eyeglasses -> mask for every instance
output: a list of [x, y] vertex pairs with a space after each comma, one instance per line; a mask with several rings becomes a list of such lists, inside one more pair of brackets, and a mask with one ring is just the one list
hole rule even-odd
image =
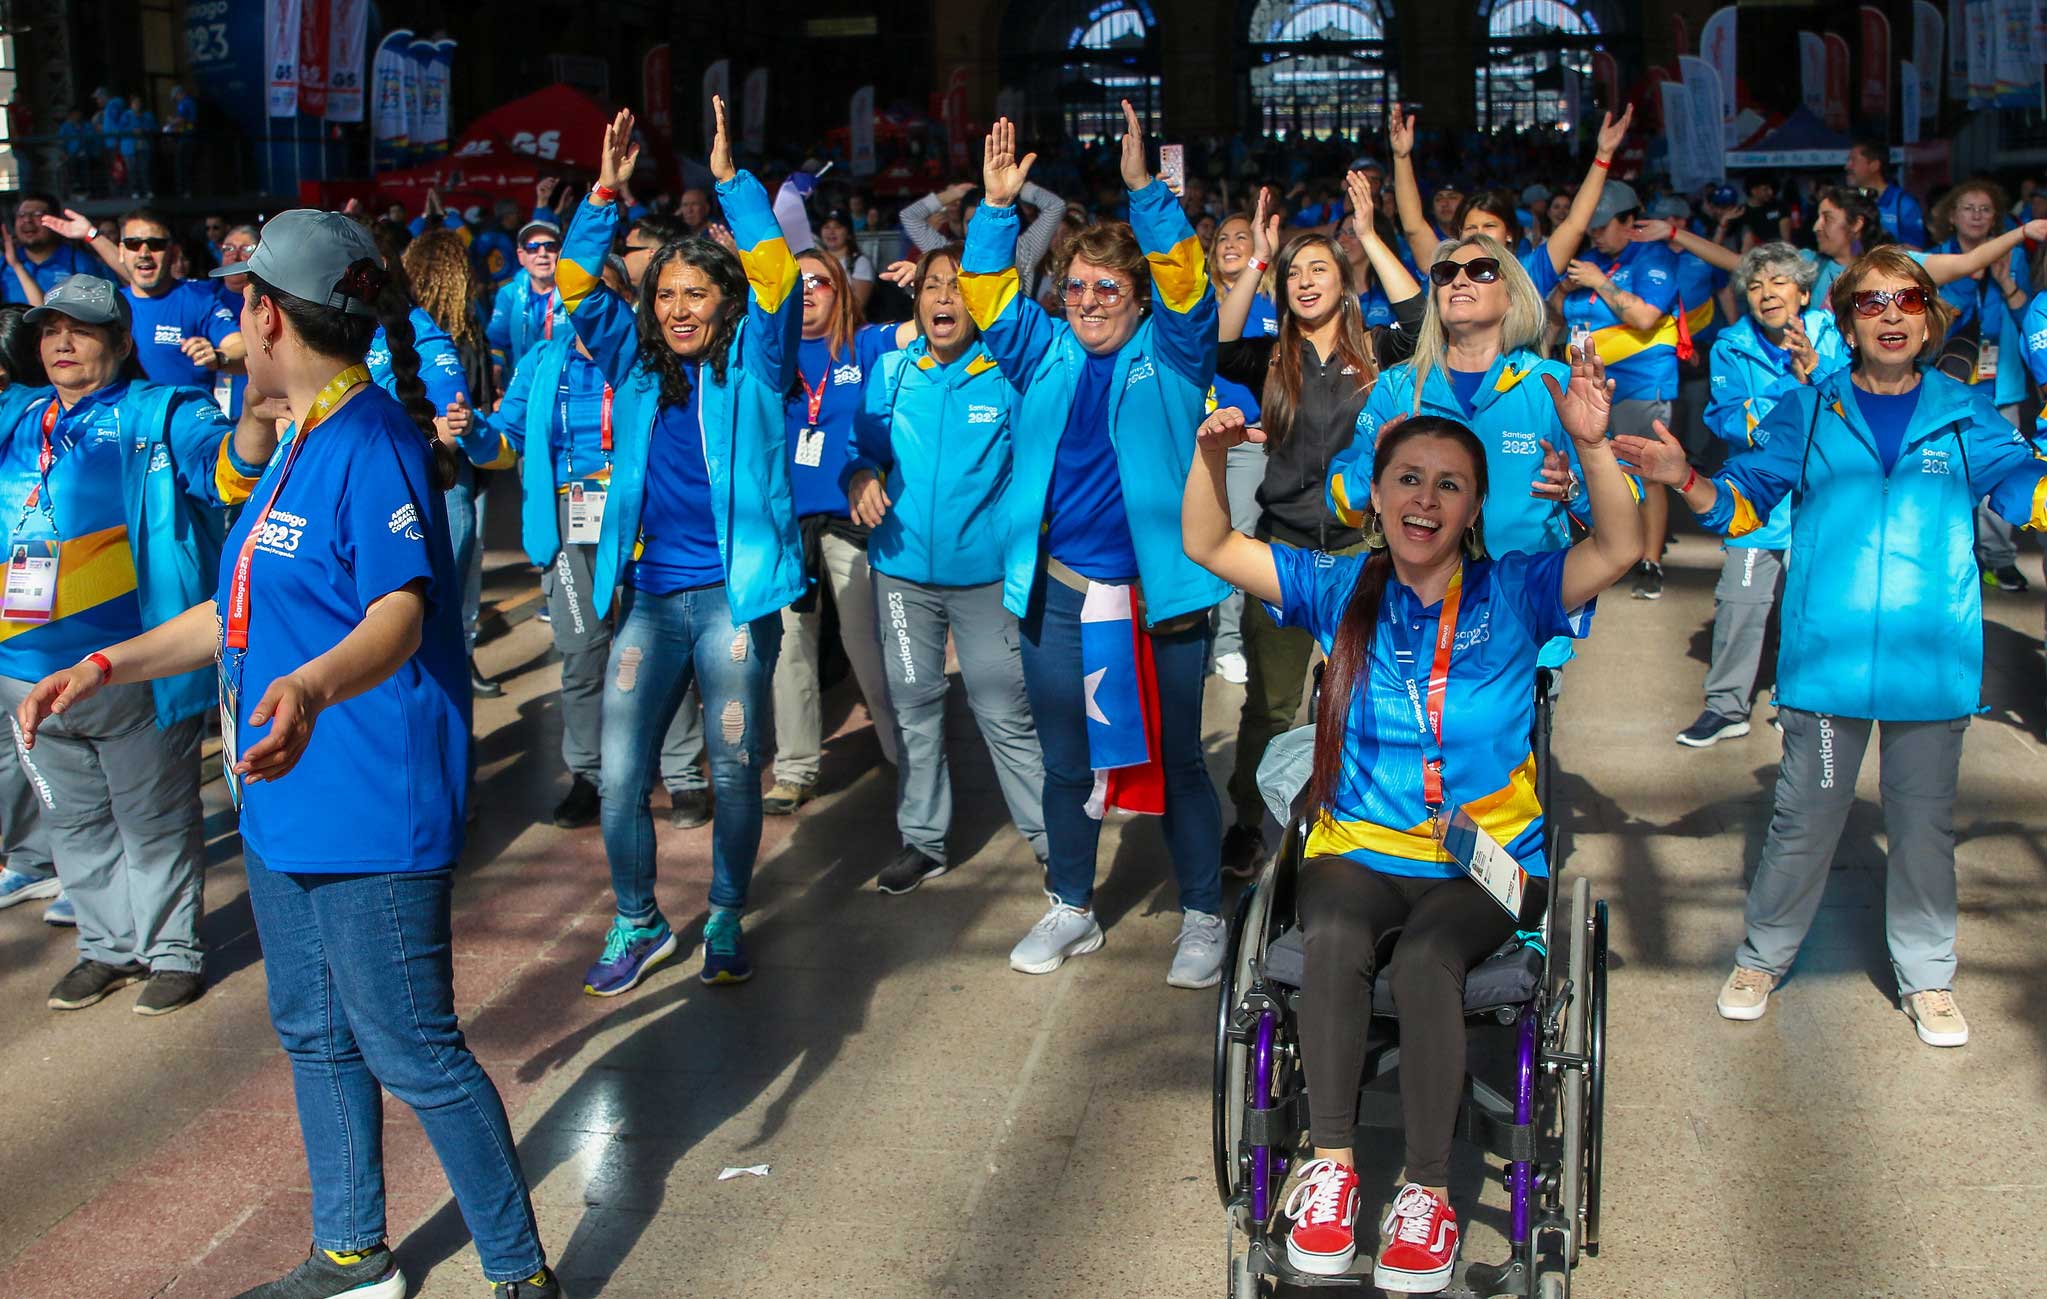
[[1075, 278], [1068, 278], [1063, 285], [1063, 300], [1068, 305], [1080, 305], [1090, 288], [1101, 305], [1112, 307], [1118, 304], [1127, 291], [1117, 280], [1104, 277], [1091, 283]]
[[1993, 216], [1996, 212], [1995, 207], [1985, 204], [1958, 205], [1955, 211], [1957, 215], [1980, 216]]
[[256, 246], [252, 244], [241, 245], [235, 244], [222, 244], [219, 251], [221, 262], [232, 262], [245, 260], [252, 256]]
[[1487, 284], [1495, 282], [1500, 278], [1501, 266], [1497, 259], [1489, 257], [1478, 257], [1462, 263], [1448, 260], [1434, 263], [1429, 270], [1430, 281], [1437, 287], [1448, 287], [1463, 273], [1473, 284]]
[[1895, 305], [1900, 312], [1909, 315], [1921, 315], [1926, 311], [1929, 299], [1927, 291], [1916, 286], [1898, 290], [1864, 290], [1853, 293], [1851, 301], [1855, 315], [1867, 319], [1880, 316], [1887, 305]]
[[835, 290], [835, 286], [829, 278], [824, 275], [816, 273], [805, 273], [802, 277], [802, 286], [807, 291], [814, 292], [820, 289]]
[[522, 245], [525, 252], [532, 255], [545, 254], [558, 254], [562, 246], [559, 241], [543, 240], [528, 241]]
[[171, 241], [168, 237], [123, 237], [120, 242], [123, 248], [131, 252], [141, 251], [146, 248], [153, 252], [163, 252], [169, 248]]

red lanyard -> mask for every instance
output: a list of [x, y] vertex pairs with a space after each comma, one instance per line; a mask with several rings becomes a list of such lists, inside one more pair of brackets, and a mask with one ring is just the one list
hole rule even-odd
[[38, 463], [41, 482], [32, 487], [25, 504], [25, 513], [36, 508], [55, 462], [55, 458], [51, 436], [60, 413], [60, 401], [54, 395], [45, 410], [41, 422], [41, 443]]
[[828, 361], [827, 369], [814, 389], [799, 368], [799, 382], [803, 385], [807, 401], [807, 427], [817, 428], [824, 392], [831, 379], [831, 372]]
[[265, 532], [267, 521], [293, 466], [311, 431], [359, 384], [369, 382], [369, 372], [365, 366], [358, 365], [342, 370], [322, 388], [292, 439], [268, 500], [253, 520], [236, 561], [230, 581], [228, 606], [224, 623], [224, 644], [228, 649], [247, 650], [250, 617], [252, 564], [256, 545]]
[[1461, 564], [1445, 592], [1440, 613], [1433, 659], [1424, 697], [1418, 697], [1413, 678], [1408, 679], [1408, 691], [1423, 732], [1424, 756], [1424, 799], [1432, 824], [1436, 823], [1445, 799], [1442, 772], [1441, 736], [1452, 649], [1454, 645], [1461, 600], [1462, 570]]
[[554, 305], [554, 291], [550, 290], [545, 296], [545, 312], [543, 326], [543, 339], [552, 340]]
[[614, 391], [611, 385], [606, 383], [603, 389], [600, 422], [600, 448], [607, 457], [613, 452], [613, 429], [612, 416]]

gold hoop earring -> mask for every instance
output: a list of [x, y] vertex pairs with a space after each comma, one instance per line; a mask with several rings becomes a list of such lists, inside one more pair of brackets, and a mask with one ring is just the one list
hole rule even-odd
[[1468, 557], [1474, 560], [1484, 557], [1485, 551], [1483, 539], [1478, 525], [1474, 524], [1466, 530], [1463, 540], [1463, 547]]
[[1380, 516], [1375, 512], [1369, 511], [1365, 514], [1361, 532], [1362, 542], [1368, 550], [1376, 551], [1386, 549], [1388, 544]]

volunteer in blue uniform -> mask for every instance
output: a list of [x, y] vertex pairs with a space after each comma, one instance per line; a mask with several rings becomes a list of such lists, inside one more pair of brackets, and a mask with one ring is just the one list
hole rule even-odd
[[[0, 605], [0, 705], [13, 710], [39, 680], [101, 647], [169, 621], [209, 594], [221, 542], [221, 506], [241, 499], [275, 443], [274, 427], [258, 419], [237, 430], [203, 392], [148, 384], [136, 369], [125, 300], [105, 278], [78, 274], [24, 319], [38, 330], [42, 365], [51, 383], [0, 429], [0, 518], [9, 530], [9, 594]], [[177, 1010], [202, 991], [203, 838], [198, 756], [212, 684], [197, 670], [154, 686], [127, 680], [59, 720], [24, 764], [44, 806], [54, 861], [77, 920], [80, 962], [53, 987], [48, 1004], [57, 1011], [89, 1007], [123, 985], [148, 979], [133, 1007], [146, 1016]]]
[[[1022, 619], [1023, 664], [1046, 767], [1044, 807], [1050, 851], [1048, 911], [1010, 953], [1012, 969], [1049, 974], [1071, 956], [1099, 949], [1104, 935], [1091, 909], [1100, 825], [1095, 797], [1097, 747], [1109, 767], [1150, 757], [1162, 787], [1163, 826], [1184, 916], [1167, 982], [1181, 987], [1211, 987], [1219, 976], [1225, 937], [1220, 916], [1220, 810], [1200, 736], [1201, 699], [1208, 668], [1211, 611], [1228, 586], [1192, 564], [1181, 550], [1176, 487], [1215, 372], [1217, 308], [1198, 241], [1174, 195], [1151, 174], [1136, 110], [1126, 100], [1121, 165], [1132, 223], [1089, 227], [1067, 242], [1055, 279], [1067, 307], [1058, 321], [1018, 290], [1015, 200], [1036, 155], [1016, 156], [1015, 125], [999, 119], [986, 141], [984, 199], [969, 229], [961, 279], [969, 311], [1003, 374], [1020, 393], [1008, 526], [1041, 537], [1041, 551], [1005, 569], [1005, 606]], [[1156, 742], [1139, 718], [1144, 690], [1129, 638], [1084, 636], [1088, 604], [1126, 624], [1136, 618], [1156, 670]], [[1129, 705], [1123, 729], [1088, 725], [1101, 702]], [[1127, 692], [1107, 701], [1099, 690], [1114, 667], [1128, 684]]]
[[[238, 800], [250, 899], [264, 958], [272, 1021], [291, 1060], [312, 1192], [312, 1251], [290, 1275], [244, 1292], [243, 1299], [403, 1295], [406, 1285], [385, 1242], [381, 1091], [410, 1105], [429, 1134], [497, 1299], [556, 1297], [508, 1123], [496, 1089], [464, 1043], [453, 1006], [449, 899], [463, 834], [469, 720], [454, 575], [439, 495], [448, 467], [416, 376], [404, 295], [393, 292], [367, 231], [341, 215], [296, 209], [272, 218], [252, 259], [241, 324], [255, 344], [250, 389], [287, 404], [295, 427], [263, 473], [219, 555], [216, 594], [146, 633], [105, 647], [41, 681], [17, 709], [25, 743], [95, 703], [102, 690], [199, 673], [218, 694], [230, 794]], [[372, 384], [364, 360], [381, 317], [400, 396], [394, 399]]]
[[[1788, 243], [1759, 244], [1744, 254], [1736, 277], [1744, 287], [1747, 315], [1720, 333], [1711, 353], [1711, 400], [1704, 415], [1709, 429], [1736, 453], [1754, 448], [1761, 424], [1780, 400], [1803, 386], [1820, 382], [1847, 362], [1847, 349], [1828, 309], [1808, 305], [1816, 267]], [[1711, 657], [1705, 683], [1705, 711], [1675, 739], [1686, 747], [1701, 748], [1749, 734], [1750, 707], [1770, 613], [1775, 605], [1791, 530], [1791, 502], [1787, 497], [1758, 530], [1728, 538], [1716, 590]]]
[[563, 239], [561, 226], [550, 217], [535, 216], [520, 228], [515, 241], [520, 271], [497, 288], [486, 331], [501, 370], [508, 376], [528, 350], [566, 326], [566, 306], [556, 280]]
[[814, 795], [822, 756], [823, 726], [818, 660], [822, 632], [821, 595], [828, 586], [837, 613], [841, 645], [868, 710], [883, 758], [892, 766], [897, 762], [896, 722], [882, 665], [872, 572], [867, 553], [868, 529], [852, 520], [843, 479], [852, 456], [853, 426], [865, 381], [882, 354], [914, 336], [914, 326], [891, 324], [864, 326], [843, 268], [830, 253], [815, 249], [798, 255], [802, 292], [802, 322], [796, 383], [785, 406], [791, 484], [804, 547], [808, 591], [782, 613], [783, 636], [773, 683], [776, 751], [773, 784], [762, 801], [766, 815], [789, 815]]
[[1957, 912], [1953, 820], [1963, 737], [1980, 699], [1982, 667], [1980, 584], [1975, 580], [1971, 520], [1975, 502], [1986, 494], [2002, 517], [2034, 529], [2047, 527], [2047, 465], [1981, 394], [1922, 364], [1939, 349], [1952, 311], [1924, 269], [1902, 249], [1885, 247], [1864, 255], [1836, 282], [1830, 305], [1855, 355], [1854, 365], [1784, 397], [1756, 431], [1757, 446], [1710, 479], [1695, 472], [1669, 434], [1617, 440], [1618, 452], [1646, 478], [1675, 488], [1707, 527], [1733, 536], [1753, 531], [1795, 492], [1776, 689], [1785, 744], [1771, 825], [1747, 899], [1746, 936], [1716, 1004], [1727, 1019], [1757, 1020], [1792, 965], [1822, 899], [1832, 855], [1854, 799], [1855, 777], [1873, 740], [1880, 745], [1887, 845], [1885, 923], [1897, 992], [1922, 1041], [1933, 1046], [1961, 1046], [1969, 1032], [1954, 995]]
[[1848, 152], [1845, 171], [1848, 184], [1867, 193], [1874, 202], [1884, 231], [1892, 238], [1909, 247], [1923, 249], [1929, 242], [1925, 217], [1918, 199], [1888, 179], [1888, 147], [1883, 141], [1871, 138], [1856, 140]]
[[901, 895], [951, 868], [947, 842], [953, 805], [945, 736], [947, 639], [956, 652], [971, 709], [987, 746], [1012, 820], [1040, 862], [1048, 856], [1042, 808], [1044, 773], [1022, 669], [1016, 616], [1002, 605], [1003, 578], [1009, 567], [1035, 563], [1033, 536], [1011, 529], [1005, 498], [1012, 480], [1014, 391], [978, 338], [958, 283], [961, 247], [951, 244], [922, 255], [911, 288], [916, 308], [915, 335], [906, 348], [883, 355], [868, 378], [846, 474], [853, 521], [872, 530], [866, 548], [874, 571], [874, 603], [884, 609], [882, 661], [898, 730], [896, 821], [902, 848], [876, 877], [880, 891]]
[[[1220, 299], [1226, 298], [1243, 273], [1262, 277], [1269, 266], [1254, 266], [1252, 221], [1241, 212], [1225, 218], [1216, 229], [1208, 265]], [[1257, 492], [1265, 476], [1266, 454], [1262, 444], [1246, 442], [1231, 450], [1229, 484], [1234, 526], [1249, 535], [1259, 519]], [[1242, 634], [1243, 593], [1233, 590], [1217, 608], [1213, 653], [1215, 673], [1232, 684], [1245, 685], [1249, 675]], [[1213, 401], [1217, 407], [1236, 407], [1245, 411], [1247, 421], [1255, 426], [1260, 420], [1260, 406], [1252, 389], [1219, 373], [1213, 384]], [[1262, 336], [1276, 333], [1277, 323], [1270, 298], [1259, 292], [1244, 332]]]
[[205, 282], [175, 280], [170, 273], [171, 230], [168, 222], [145, 209], [122, 217], [120, 247], [127, 283], [121, 290], [130, 308], [137, 357], [151, 382], [213, 390], [220, 371], [240, 369], [244, 351], [236, 316], [220, 302], [216, 287]]
[[[49, 833], [36, 792], [20, 762], [0, 760], [0, 911], [35, 901], [49, 900], [43, 916], [47, 924], [75, 923], [69, 899], [60, 898], [61, 886], [51, 858]], [[0, 303], [0, 429], [14, 426], [28, 405], [43, 396], [37, 390], [48, 386], [38, 352], [37, 330], [22, 321], [28, 307], [18, 302]]]
[[[60, 207], [54, 197], [36, 191], [21, 196], [13, 212], [13, 235], [24, 266], [45, 295], [72, 275], [82, 273], [118, 279], [124, 274], [111, 268], [119, 261], [118, 246], [91, 220]], [[23, 287], [11, 276], [0, 276], [0, 301], [27, 302]]]
[[751, 977], [740, 927], [761, 834], [760, 774], [767, 760], [771, 682], [781, 635], [780, 610], [803, 593], [804, 581], [784, 428], [784, 401], [795, 380], [801, 320], [799, 274], [761, 184], [733, 165], [721, 100], [713, 97], [718, 129], [709, 161], [738, 253], [703, 238], [668, 244], [652, 256], [642, 277], [636, 311], [600, 282], [599, 273], [624, 215], [616, 198], [638, 160], [631, 113], [623, 112], [606, 128], [599, 182], [575, 216], [560, 271], [570, 323], [615, 392], [612, 476], [592, 579], [599, 616], [618, 598], [625, 612], [614, 639], [603, 708], [601, 821], [618, 910], [602, 952], [586, 973], [585, 990], [597, 996], [623, 994], [676, 951], [678, 939], [654, 898], [655, 846], [647, 795], [658, 747], [691, 681], [698, 687], [717, 806], [702, 981], [722, 985]]
[[[1386, 1214], [1373, 1282], [1387, 1291], [1429, 1293], [1444, 1288], [1455, 1265], [1460, 1229], [1449, 1202], [1449, 1154], [1466, 1073], [1465, 972], [1542, 913], [1548, 873], [1531, 740], [1537, 655], [1553, 637], [1584, 635], [1593, 599], [1634, 565], [1642, 548], [1634, 495], [1606, 437], [1611, 392], [1595, 357], [1577, 359], [1564, 389], [1546, 372], [1540, 386], [1583, 464], [1593, 535], [1569, 549], [1492, 556], [1480, 522], [1489, 486], [1487, 450], [1462, 422], [1436, 415], [1415, 415], [1386, 432], [1369, 470], [1369, 554], [1345, 556], [1267, 545], [1229, 530], [1222, 486], [1225, 448], [1247, 434], [1236, 411], [1218, 411], [1204, 422], [1183, 502], [1186, 553], [1315, 636], [1329, 658], [1317, 707], [1309, 834], [1294, 901], [1308, 943], [1299, 1021], [1313, 1153], [1289, 1202], [1288, 1260], [1300, 1271], [1337, 1275], [1353, 1266], [1361, 1188], [1352, 1144], [1379, 940], [1401, 929], [1384, 973], [1401, 1008], [1401, 1100], [1406, 1132], [1405, 1183]], [[1504, 848], [1526, 873], [1523, 896], [1502, 898], [1467, 874], [1450, 850], [1469, 826]]]
[[[217, 256], [221, 267], [237, 268], [252, 255], [261, 234], [255, 225], [243, 224], [225, 230], [218, 245]], [[213, 387], [215, 401], [230, 419], [239, 419], [247, 383], [245, 366], [218, 370]], [[246, 274], [237, 272], [219, 277], [217, 292], [220, 307], [238, 317], [241, 302], [247, 279]]]

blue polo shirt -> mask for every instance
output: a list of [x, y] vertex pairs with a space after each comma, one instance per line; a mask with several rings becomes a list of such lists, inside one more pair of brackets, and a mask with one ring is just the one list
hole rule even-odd
[[630, 583], [638, 590], [660, 596], [724, 583], [726, 577], [717, 539], [703, 439], [700, 363], [685, 363], [691, 382], [689, 400], [685, 406], [661, 405], [652, 429], [641, 518], [642, 550], [632, 565]]
[[[1584, 636], [1593, 607], [1568, 612], [1562, 607], [1561, 586], [1566, 550], [1467, 562], [1441, 725], [1446, 818], [1461, 805], [1533, 875], [1547, 875], [1531, 739], [1538, 651], [1553, 636]], [[1342, 770], [1334, 796], [1308, 838], [1307, 855], [1342, 855], [1388, 875], [1456, 879], [1463, 871], [1438, 845], [1430, 830], [1423, 783], [1424, 748], [1407, 688], [1410, 678], [1425, 691], [1442, 604], [1422, 606], [1410, 588], [1388, 578], [1366, 668], [1353, 691], [1345, 731]], [[1307, 629], [1328, 652], [1367, 559], [1275, 546], [1271, 552], [1283, 600], [1275, 612], [1283, 625]]]
[[358, 627], [371, 603], [416, 580], [425, 579], [427, 612], [418, 649], [385, 682], [322, 711], [300, 762], [279, 780], [245, 784], [240, 831], [266, 868], [283, 872], [380, 874], [452, 867], [462, 847], [469, 753], [470, 694], [460, 616], [462, 581], [455, 573], [442, 492], [433, 485], [429, 444], [394, 398], [367, 386], [314, 428], [294, 461], [281, 444], [223, 547], [217, 605], [225, 612], [232, 573], [249, 533], [287, 463], [292, 463], [252, 558], [249, 641], [246, 654], [224, 651], [224, 667], [238, 688], [240, 754], [270, 731], [246, 720], [273, 681], [330, 650]]
[[1104, 582], [1134, 581], [1139, 571], [1121, 486], [1117, 458], [1108, 427], [1107, 406], [1117, 357], [1089, 355], [1086, 360], [1057, 450], [1046, 504], [1045, 547], [1049, 554], [1088, 578]]
[[1593, 341], [1615, 387], [1615, 400], [1671, 399], [1677, 392], [1676, 332], [1669, 315], [1679, 294], [1677, 256], [1663, 243], [1633, 243], [1614, 258], [1587, 247], [1580, 255], [1606, 273], [1616, 288], [1640, 298], [1665, 315], [1655, 328], [1644, 331], [1628, 329], [1601, 296], [1589, 289], [1574, 290], [1564, 298], [1564, 316], [1570, 326], [1586, 325], [1593, 330]]
[[152, 382], [169, 385], [197, 387], [212, 392], [218, 372], [196, 365], [180, 349], [187, 338], [204, 337], [216, 347], [239, 331], [238, 315], [225, 307], [211, 281], [180, 281], [162, 296], [147, 297], [124, 285], [120, 289], [132, 313], [131, 331], [142, 368]]
[[[67, 240], [58, 242], [44, 261], [37, 262], [25, 248], [21, 253], [23, 265], [46, 295], [72, 275], [81, 273], [107, 277], [110, 273], [97, 254]], [[16, 276], [8, 269], [0, 269], [0, 301], [27, 303], [26, 298]]]

